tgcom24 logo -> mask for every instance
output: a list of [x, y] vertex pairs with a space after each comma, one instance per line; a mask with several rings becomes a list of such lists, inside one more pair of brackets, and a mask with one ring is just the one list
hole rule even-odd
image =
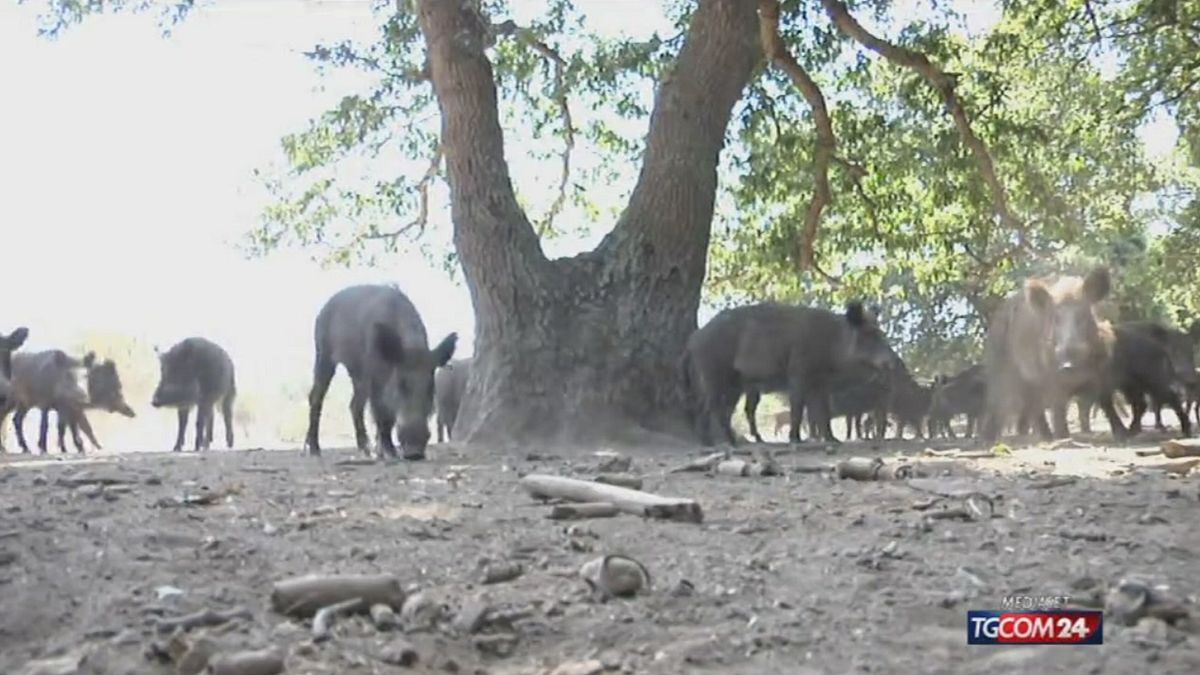
[[1045, 610], [1023, 611], [969, 610], [967, 614], [967, 645], [1002, 644], [1053, 644], [1098, 645], [1103, 644], [1103, 612], [1099, 610]]

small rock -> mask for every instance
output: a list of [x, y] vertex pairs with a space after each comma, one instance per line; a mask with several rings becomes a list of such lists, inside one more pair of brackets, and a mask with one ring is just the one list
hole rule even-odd
[[419, 655], [415, 648], [407, 641], [399, 638], [394, 640], [384, 647], [380, 655], [380, 660], [387, 664], [405, 667], [409, 667], [418, 663], [419, 659]]
[[514, 634], [501, 633], [497, 634], [474, 636], [473, 643], [477, 650], [484, 654], [501, 658], [511, 655], [517, 643], [517, 636]]
[[398, 623], [397, 617], [391, 607], [385, 604], [380, 603], [373, 605], [370, 609], [370, 613], [371, 619], [376, 628], [380, 630], [390, 630], [396, 627]]
[[402, 605], [400, 617], [406, 631], [411, 632], [431, 628], [442, 620], [447, 610], [427, 592], [417, 592], [408, 596]]
[[561, 664], [551, 671], [550, 675], [597, 675], [605, 670], [605, 666], [601, 661], [594, 659], [585, 661], [571, 662]]
[[138, 632], [131, 629], [126, 629], [121, 631], [111, 638], [109, 642], [115, 646], [124, 646], [136, 644], [142, 641], [141, 635]]
[[76, 491], [79, 495], [90, 498], [93, 498], [101, 495], [104, 490], [104, 486], [99, 484], [85, 484], [78, 487]]
[[165, 585], [154, 588], [159, 600], [163, 600], [171, 597], [175, 597], [184, 595], [185, 591], [176, 587]]
[[490, 608], [486, 602], [478, 597], [467, 601], [460, 610], [454, 621], [455, 628], [465, 634], [471, 634], [477, 632], [484, 624]]

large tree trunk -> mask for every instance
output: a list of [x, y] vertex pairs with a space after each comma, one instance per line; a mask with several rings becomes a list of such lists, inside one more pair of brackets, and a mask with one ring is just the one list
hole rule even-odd
[[455, 426], [455, 437], [471, 442], [644, 442], [648, 431], [677, 434], [685, 431], [677, 365], [688, 335], [694, 332], [714, 207], [718, 158], [731, 112], [761, 55], [755, 0], [702, 0], [694, 15], [675, 68], [662, 82], [652, 113], [643, 167], [629, 204], [613, 230], [594, 251], [566, 259], [548, 260], [531, 225], [516, 201], [504, 156], [492, 68], [484, 52], [486, 24], [467, 1], [421, 0], [419, 21], [427, 43], [433, 84], [439, 101], [451, 193], [454, 239], [474, 305], [476, 321], [476, 360]]

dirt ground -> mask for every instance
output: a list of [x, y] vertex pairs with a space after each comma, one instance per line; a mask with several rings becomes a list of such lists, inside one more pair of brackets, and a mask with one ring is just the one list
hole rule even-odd
[[[246, 608], [250, 617], [184, 635], [191, 642], [204, 632], [223, 650], [275, 647], [286, 655], [287, 673], [548, 673], [566, 663], [560, 674], [606, 672], [645, 673], [1200, 673], [1200, 639], [1193, 619], [1171, 625], [1153, 618], [1127, 628], [1107, 614], [1103, 646], [966, 646], [966, 610], [999, 608], [1005, 595], [1070, 596], [1070, 606], [1095, 607], [1119, 578], [1135, 576], [1160, 584], [1195, 618], [1200, 566], [1200, 480], [1156, 467], [1173, 460], [1136, 454], [1159, 444], [1144, 435], [1138, 443], [1113, 448], [1081, 442], [1018, 448], [1008, 455], [953, 459], [954, 442], [846, 443], [831, 453], [812, 443], [773, 446], [784, 476], [748, 477], [667, 472], [703, 451], [624, 451], [649, 492], [697, 499], [705, 513], [702, 525], [643, 519], [630, 515], [580, 521], [555, 521], [517, 483], [527, 472], [594, 478], [610, 452], [503, 452], [434, 445], [425, 463], [347, 464], [356, 454], [341, 449], [314, 460], [295, 450], [25, 456], [8, 454], [0, 462], [0, 673], [173, 673], [175, 669], [152, 656], [167, 640], [155, 622], [204, 609]], [[392, 573], [423, 599], [399, 630], [378, 630], [366, 616], [339, 619], [330, 640], [313, 642], [308, 621], [293, 621], [271, 610], [272, 583], [307, 573]], [[594, 600], [575, 572], [582, 563], [604, 553], [624, 553], [644, 563], [653, 578], [650, 591], [630, 599]], [[810, 470], [852, 456], [883, 456], [888, 464], [911, 461], [918, 478], [860, 482]], [[931, 519], [930, 512], [965, 504], [962, 490], [993, 500], [992, 518]], [[481, 563], [519, 562], [525, 573], [507, 582], [481, 585]], [[490, 609], [471, 633], [461, 610], [481, 604]], [[404, 640], [418, 652], [415, 666], [392, 665]], [[208, 504], [180, 503], [214, 491], [221, 496]], [[931, 507], [933, 491], [951, 495]]]

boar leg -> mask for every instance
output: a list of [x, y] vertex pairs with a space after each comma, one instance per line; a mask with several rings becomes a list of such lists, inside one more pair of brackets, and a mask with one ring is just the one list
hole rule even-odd
[[23, 422], [29, 408], [22, 405], [18, 405], [14, 413], [13, 422], [19, 446], [23, 453], [30, 453], [23, 431]]
[[[1191, 437], [1191, 424], [1182, 402], [1176, 391], [1172, 388], [1168, 387], [1152, 393], [1152, 396], [1157, 409], [1160, 410], [1164, 404], [1170, 407], [1180, 420], [1181, 432], [1184, 437]], [[1161, 430], [1165, 430], [1164, 426]]]
[[48, 445], [47, 440], [49, 425], [49, 408], [42, 408], [40, 417], [39, 426], [38, 447], [41, 453], [46, 454]]
[[[800, 427], [802, 423], [802, 417], [806, 408], [805, 392], [802, 388], [793, 385], [790, 389], [789, 394], [790, 419], [789, 440], [790, 443], [800, 443]], [[814, 437], [814, 431], [812, 427], [814, 420], [813, 410], [808, 407], [808, 418], [810, 426], [810, 437]]]
[[1168, 431], [1164, 423], [1163, 423], [1161, 414], [1162, 410], [1161, 398], [1155, 401], [1154, 408], [1155, 426], [1156, 430], [1163, 432]]
[[353, 391], [350, 403], [350, 411], [355, 434], [357, 449], [366, 454], [370, 455], [370, 442], [365, 422], [365, 409], [367, 401], [370, 396], [370, 385], [365, 377], [352, 377]]
[[1076, 401], [1081, 433], [1091, 433], [1091, 419], [1093, 412], [1093, 403], [1091, 394], [1085, 394], [1079, 396]]
[[816, 412], [815, 417], [818, 429], [824, 440], [830, 443], [840, 443], [841, 441], [834, 436], [831, 424], [832, 420], [830, 394], [824, 387], [819, 387], [817, 392], [809, 397], [810, 411]]
[[[314, 365], [313, 376], [313, 383], [309, 396], [309, 424], [307, 432], [305, 445], [309, 453], [313, 455], [320, 455], [319, 438], [319, 428], [323, 402], [329, 386], [336, 371], [337, 364], [325, 355], [318, 351]], [[355, 384], [356, 396], [358, 391], [358, 378], [351, 372], [351, 377]]]
[[173, 450], [175, 452], [181, 452], [185, 438], [185, 433], [190, 413], [190, 406], [180, 406], [177, 411], [178, 424], [177, 437]]
[[395, 413], [385, 404], [384, 389], [387, 381], [382, 377], [373, 377], [371, 381], [370, 402], [372, 415], [375, 421], [377, 438], [378, 453], [380, 457], [397, 458], [398, 456], [393, 440], [393, 432], [396, 421]]
[[72, 411], [69, 415], [69, 421], [72, 427], [73, 433], [76, 437], [77, 450], [81, 444], [78, 441], [78, 430], [82, 429], [84, 435], [95, 449], [99, 450], [103, 448], [96, 438], [85, 411], [84, 410]]
[[751, 388], [745, 392], [744, 412], [751, 435], [758, 444], [764, 442], [758, 430], [756, 420], [756, 410], [761, 398], [761, 394], [757, 389]]
[[215, 405], [207, 405], [207, 411], [205, 427], [205, 440], [204, 447], [206, 450], [210, 449], [213, 441], [215, 422]]
[[1067, 408], [1069, 401], [1064, 401], [1060, 402], [1056, 402], [1052, 408], [1053, 422], [1053, 434], [1055, 439], [1066, 438], [1070, 436], [1067, 418]]
[[1118, 439], [1126, 439], [1132, 435], [1132, 430], [1126, 428], [1115, 408], [1113, 397], [1114, 392], [1110, 389], [1106, 389], [1098, 396], [1097, 401], [1109, 422], [1114, 437]]
[[214, 412], [212, 403], [203, 401], [197, 405], [197, 413], [195, 425], [195, 449], [197, 452], [209, 449], [209, 435], [211, 427], [211, 421]]
[[235, 394], [231, 393], [222, 400], [221, 411], [224, 425], [227, 448], [232, 449], [234, 444], [233, 425], [233, 410], [235, 398]]

